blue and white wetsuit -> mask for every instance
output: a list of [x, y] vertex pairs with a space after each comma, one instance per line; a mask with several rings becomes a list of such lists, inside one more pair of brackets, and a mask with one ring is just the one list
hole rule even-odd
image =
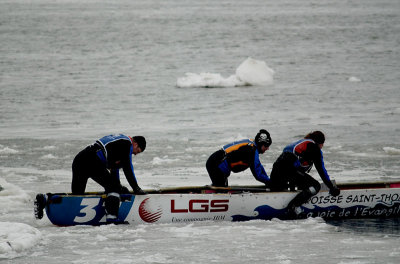
[[118, 135], [109, 135], [101, 138], [94, 144], [89, 146], [78, 154], [73, 161], [73, 169], [72, 192], [78, 194], [82, 194], [85, 190], [88, 178], [91, 178], [105, 188], [106, 192], [120, 192], [119, 168], [123, 170], [126, 178], [131, 187], [135, 190], [138, 186], [132, 163], [132, 156], [133, 152], [132, 139], [124, 135], [120, 134]]

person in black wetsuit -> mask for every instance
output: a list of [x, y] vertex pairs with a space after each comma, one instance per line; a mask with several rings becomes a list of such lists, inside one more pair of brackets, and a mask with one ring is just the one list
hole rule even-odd
[[129, 190], [120, 184], [119, 169], [122, 168], [129, 185], [132, 187], [135, 194], [146, 194], [139, 186], [136, 179], [132, 163], [132, 154], [136, 155], [144, 151], [146, 147], [146, 141], [144, 137], [140, 136], [131, 137], [120, 134], [118, 135], [109, 135], [101, 138], [77, 154], [72, 163], [72, 185], [71, 183], [72, 194], [84, 194], [88, 178], [92, 179], [103, 187], [107, 196], [105, 200], [105, 208], [107, 216], [107, 222], [117, 221], [121, 193], [129, 193]]
[[292, 143], [285, 147], [282, 154], [278, 158], [273, 165], [271, 173], [271, 191], [280, 191], [289, 189], [294, 190], [296, 186], [301, 191], [287, 206], [289, 214], [299, 215], [302, 212], [301, 205], [314, 195], [318, 193], [321, 187], [320, 183], [308, 174], [314, 164], [320, 177], [330, 190], [329, 193], [333, 196], [337, 196], [340, 194], [340, 190], [332, 183], [324, 165], [322, 150], [321, 150], [325, 141], [325, 135], [320, 131], [313, 131], [308, 134], [302, 139]]
[[249, 139], [245, 139], [228, 144], [224, 146], [209, 157], [206, 163], [207, 170], [212, 182], [212, 185], [218, 187], [228, 187], [228, 178], [231, 172], [237, 173], [245, 170], [250, 167], [252, 173], [255, 178], [268, 186], [269, 178], [259, 159], [259, 154], [263, 154], [268, 149], [272, 142], [270, 135], [266, 130], [262, 129], [257, 134], [254, 141]]

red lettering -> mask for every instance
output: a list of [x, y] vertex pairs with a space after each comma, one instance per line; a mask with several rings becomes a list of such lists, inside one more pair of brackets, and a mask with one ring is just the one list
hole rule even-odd
[[228, 211], [229, 207], [229, 200], [213, 200], [197, 199], [189, 200], [188, 209], [176, 209], [175, 206], [175, 201], [173, 198], [171, 201], [171, 213], [196, 213], [217, 212], [224, 212]]
[[229, 200], [212, 200], [211, 203], [211, 207], [210, 212], [223, 212], [228, 211], [229, 206], [228, 205]]
[[[190, 200], [189, 203], [189, 211], [194, 213], [197, 212], [208, 212], [209, 208], [208, 202], [210, 201], [206, 200]], [[194, 208], [194, 204], [200, 204], [200, 208], [202, 209], [198, 209]]]
[[171, 213], [186, 213], [189, 211], [186, 209], [175, 209], [175, 200], [171, 200]]

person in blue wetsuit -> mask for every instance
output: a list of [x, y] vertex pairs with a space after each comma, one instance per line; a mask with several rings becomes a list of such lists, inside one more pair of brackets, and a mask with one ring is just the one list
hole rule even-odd
[[72, 163], [72, 185], [71, 183], [72, 194], [84, 194], [88, 179], [92, 179], [103, 187], [107, 196], [105, 200], [105, 208], [108, 222], [117, 221], [120, 199], [120, 194], [130, 192], [127, 188], [120, 184], [119, 169], [122, 169], [129, 184], [132, 188], [135, 194], [145, 194], [138, 184], [134, 173], [134, 169], [132, 163], [132, 155], [136, 155], [144, 151], [146, 147], [146, 139], [142, 136], [137, 136], [131, 137], [120, 134], [118, 135], [109, 135], [101, 138], [77, 154]]
[[206, 162], [206, 167], [212, 182], [212, 185], [218, 187], [228, 187], [228, 178], [232, 172], [236, 173], [250, 168], [253, 175], [257, 180], [267, 185], [268, 187], [269, 178], [259, 159], [259, 154], [263, 154], [268, 149], [272, 142], [270, 135], [266, 130], [262, 129], [257, 134], [254, 141], [249, 139], [245, 139], [231, 143], [222, 147], [222, 148], [211, 155]]
[[314, 195], [318, 193], [321, 187], [320, 183], [308, 174], [314, 164], [318, 173], [323, 181], [329, 189], [329, 193], [333, 196], [337, 196], [340, 194], [340, 190], [332, 183], [324, 165], [322, 150], [325, 140], [324, 134], [320, 131], [313, 131], [308, 134], [302, 139], [292, 143], [285, 147], [282, 153], [274, 163], [271, 173], [271, 191], [294, 190], [296, 188], [302, 191], [290, 201], [287, 207], [289, 214], [299, 215], [302, 211], [299, 205], [301, 205]]

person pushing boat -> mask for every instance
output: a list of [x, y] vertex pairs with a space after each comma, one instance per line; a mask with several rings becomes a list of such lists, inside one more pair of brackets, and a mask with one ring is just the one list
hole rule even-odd
[[257, 134], [254, 140], [246, 139], [233, 142], [224, 146], [219, 150], [213, 153], [208, 159], [206, 163], [206, 167], [213, 186], [220, 187], [228, 187], [228, 178], [232, 172], [237, 173], [250, 168], [253, 175], [257, 180], [267, 185], [268, 186], [270, 180], [264, 168], [259, 159], [259, 154], [265, 153], [269, 148], [272, 142], [271, 136], [267, 130], [261, 129]]
[[72, 194], [84, 194], [88, 179], [91, 178], [105, 189], [107, 196], [105, 200], [105, 207], [107, 218], [107, 222], [112, 222], [117, 221], [120, 199], [120, 194], [130, 192], [127, 188], [120, 184], [119, 169], [122, 169], [129, 184], [132, 188], [135, 194], [146, 194], [139, 186], [136, 179], [132, 162], [132, 155], [136, 155], [144, 151], [146, 147], [146, 139], [142, 136], [137, 136], [131, 137], [120, 134], [117, 135], [109, 135], [101, 138], [77, 154], [73, 161], [72, 168], [72, 185], [71, 183]]
[[290, 201], [287, 207], [288, 213], [297, 215], [302, 212], [300, 206], [313, 196], [318, 193], [321, 188], [320, 183], [308, 174], [314, 164], [320, 177], [329, 189], [329, 193], [333, 196], [337, 196], [340, 194], [340, 190], [332, 183], [324, 164], [322, 149], [325, 141], [325, 135], [320, 131], [313, 131], [308, 134], [302, 139], [288, 145], [284, 148], [282, 153], [274, 163], [271, 173], [271, 184], [270, 186], [272, 191], [281, 191], [289, 189], [293, 190], [297, 187], [301, 192], [295, 196], [295, 198]]

